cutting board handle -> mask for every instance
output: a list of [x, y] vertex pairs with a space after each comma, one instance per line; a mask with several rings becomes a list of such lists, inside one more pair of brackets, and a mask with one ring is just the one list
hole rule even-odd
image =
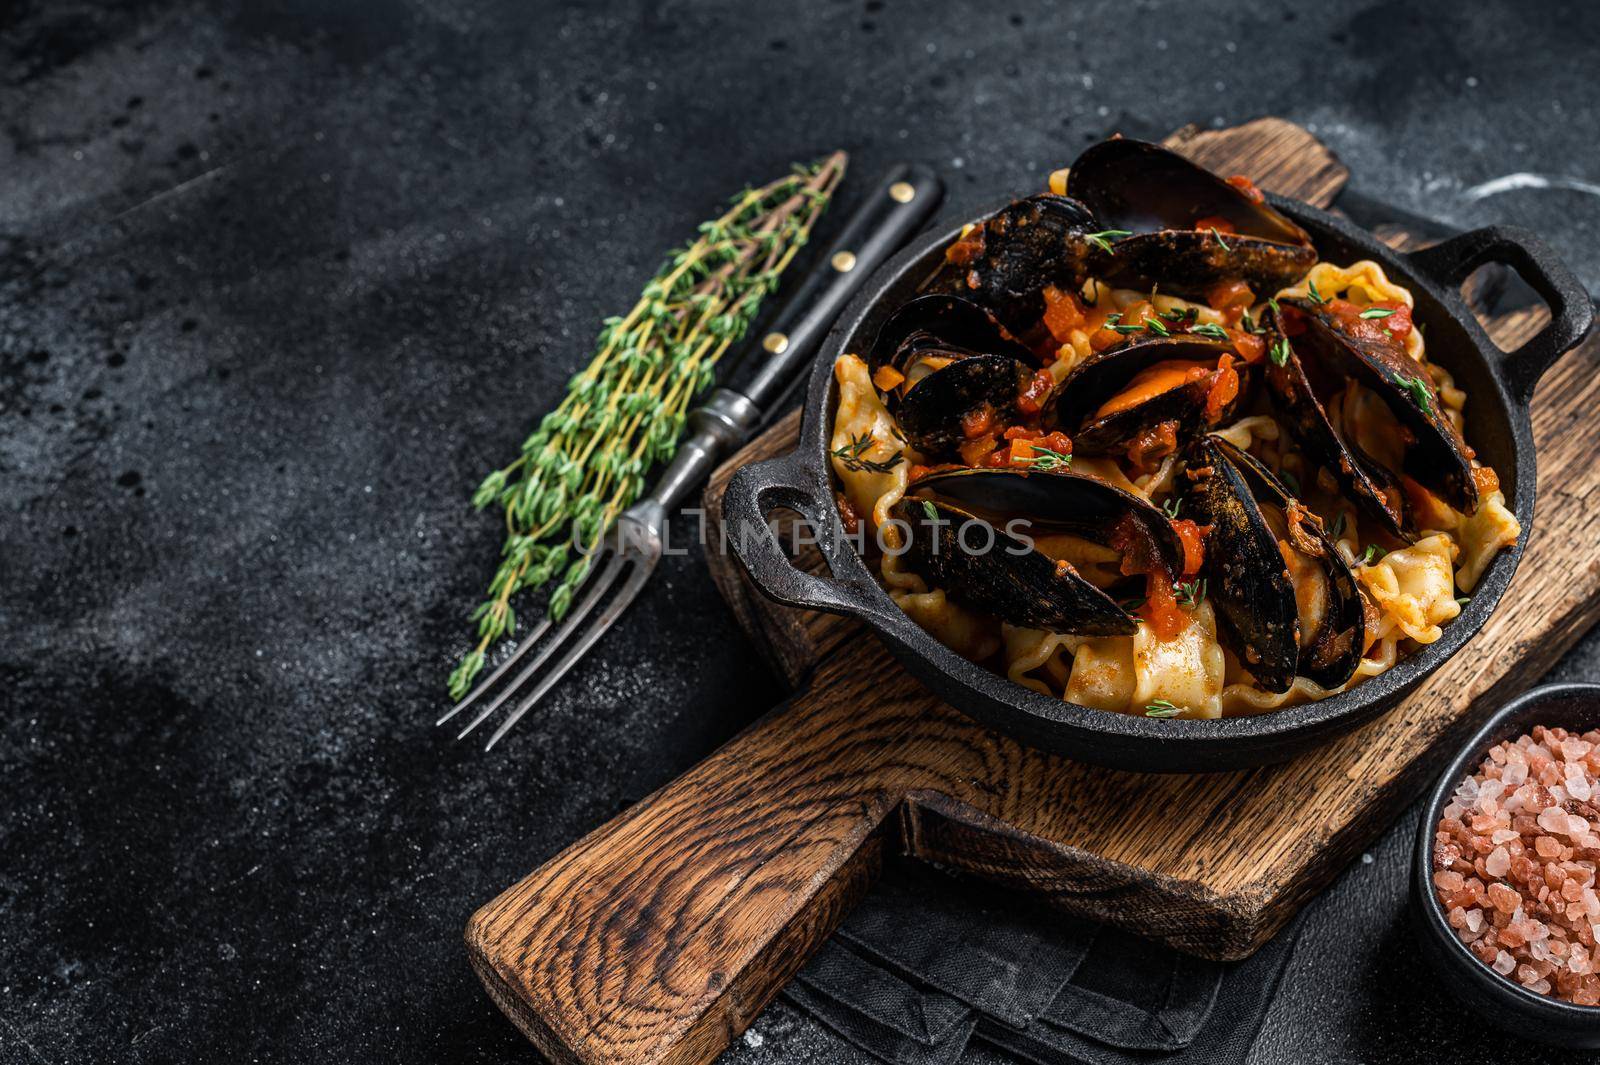
[[581, 840], [474, 914], [465, 935], [474, 966], [497, 1004], [555, 1061], [636, 1065], [711, 1061], [750, 1021], [834, 928], [881, 865], [885, 822], [917, 776], [895, 741], [914, 724], [921, 706], [914, 685], [890, 685], [886, 701], [881, 678], [833, 678], [776, 709], [684, 776]]

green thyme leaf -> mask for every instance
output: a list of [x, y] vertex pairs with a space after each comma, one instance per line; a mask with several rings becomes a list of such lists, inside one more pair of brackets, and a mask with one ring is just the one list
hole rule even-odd
[[1147, 704], [1144, 716], [1163, 719], [1176, 717], [1184, 712], [1184, 708], [1180, 707], [1165, 699], [1159, 699]]
[[921, 504], [924, 515], [928, 520], [937, 522], [939, 519], [938, 511], [932, 502], [923, 499]]
[[1286, 338], [1281, 337], [1273, 342], [1269, 350], [1269, 356], [1273, 364], [1281, 367], [1286, 365], [1290, 352], [1290, 347]]
[[1162, 507], [1168, 518], [1175, 521], [1179, 516], [1182, 504], [1182, 498], [1174, 496], [1163, 502]]
[[1227, 332], [1219, 325], [1212, 323], [1193, 326], [1189, 331], [1192, 335], [1196, 335], [1218, 340], [1225, 341], [1229, 339]]
[[1044, 471], [1051, 471], [1070, 467], [1073, 460], [1072, 454], [1060, 452], [1050, 448], [1033, 445], [1031, 455], [1026, 461], [1027, 465], [1034, 469]]
[[1211, 231], [1216, 238], [1220, 247], [1225, 252], [1231, 252], [1231, 249], [1216, 226], [1212, 226]]
[[1314, 281], [1308, 278], [1308, 293], [1311, 300], [1317, 304], [1324, 304], [1328, 301], [1320, 294]]
[[1087, 235], [1086, 239], [1109, 254], [1112, 250], [1111, 241], [1132, 235], [1132, 231], [1114, 229], [1110, 229]]
[[1363, 319], [1383, 319], [1395, 313], [1395, 309], [1376, 307], [1370, 307], [1360, 312], [1359, 317]]
[[1426, 414], [1430, 411], [1431, 404], [1429, 390], [1420, 376], [1415, 378], [1396, 377], [1396, 382], [1402, 386], [1410, 395], [1416, 406]]
[[1380, 560], [1387, 554], [1387, 550], [1376, 544], [1368, 544], [1360, 560], [1362, 565], [1370, 565], [1375, 561]]
[[1202, 578], [1198, 580], [1177, 584], [1175, 588], [1178, 604], [1188, 609], [1194, 610], [1206, 598], [1206, 580]]

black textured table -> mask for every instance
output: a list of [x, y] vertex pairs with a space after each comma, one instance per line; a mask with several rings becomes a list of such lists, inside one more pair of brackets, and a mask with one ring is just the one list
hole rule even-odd
[[[538, 714], [489, 757], [429, 727], [499, 543], [495, 524], [465, 506], [478, 476], [507, 457], [585, 357], [599, 318], [629, 304], [659, 257], [738, 186], [840, 146], [854, 157], [841, 209], [891, 160], [925, 160], [948, 177], [952, 213], [1028, 188], [1106, 131], [1159, 135], [1187, 121], [1221, 125], [1272, 112], [1308, 125], [1351, 165], [1355, 192], [1459, 225], [1519, 220], [1559, 245], [1593, 288], [1600, 282], [1600, 122], [1591, 95], [1600, 10], [1591, 5], [1410, 5], [1406, 13], [1258, 3], [951, 4], [890, 2], [585, 4], [243, 0], [208, 11], [174, 2], [66, 5], [20, 1], [0, 9], [0, 1036], [0, 1062], [202, 1061], [487, 1062], [536, 1057], [469, 974], [459, 935], [469, 910], [619, 808], [684, 770], [780, 695], [691, 556], [671, 559], [638, 605]], [[1260, 1063], [1560, 1061], [1488, 1035], [1429, 987], [1402, 920], [1406, 820], [1319, 901], [1254, 1054]], [[729, 1055], [735, 1062], [856, 1061], [855, 1051], [779, 1005]], [[1568, 679], [1600, 675], [1600, 640], [1587, 639], [1557, 671]]]

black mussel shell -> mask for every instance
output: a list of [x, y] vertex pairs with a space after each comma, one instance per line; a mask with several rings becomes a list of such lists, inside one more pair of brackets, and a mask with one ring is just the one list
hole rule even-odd
[[[1072, 438], [1075, 453], [1092, 456], [1121, 453], [1142, 432], [1165, 421], [1176, 421], [1177, 447], [1181, 450], [1194, 434], [1231, 417], [1244, 400], [1249, 371], [1229, 342], [1194, 336], [1154, 336], [1119, 345], [1090, 357], [1074, 369], [1050, 399], [1045, 416]], [[1234, 354], [1242, 382], [1237, 396], [1212, 420], [1204, 416], [1211, 381], [1204, 379], [1163, 391], [1132, 407], [1097, 419], [1092, 416], [1102, 405], [1123, 390], [1138, 373], [1163, 361], [1193, 361], [1215, 366], [1223, 354]]]
[[[1196, 442], [1189, 461], [1191, 487], [1183, 499], [1195, 521], [1212, 526], [1205, 553], [1209, 595], [1219, 611], [1221, 637], [1264, 689], [1277, 692], [1287, 691], [1297, 673], [1330, 690], [1345, 684], [1355, 672], [1364, 647], [1365, 612], [1355, 578], [1318, 522], [1308, 511], [1291, 521], [1299, 506], [1282, 482], [1253, 457], [1219, 437], [1209, 435]], [[1274, 531], [1262, 512], [1263, 504], [1276, 506], [1283, 514], [1291, 547], [1310, 559], [1322, 570], [1327, 598], [1315, 630], [1301, 632], [1296, 592]]]
[[1016, 340], [1007, 337], [991, 315], [971, 300], [950, 294], [936, 293], [917, 297], [900, 306], [882, 325], [868, 353], [867, 364], [873, 373], [886, 364], [904, 372], [919, 354], [939, 350], [947, 354], [1002, 354], [1026, 362], [1036, 361], [1030, 351]]
[[1286, 418], [1291, 432], [1316, 462], [1329, 469], [1344, 494], [1392, 535], [1409, 542], [1415, 539], [1407, 527], [1401, 488], [1396, 475], [1365, 453], [1353, 439], [1343, 438], [1335, 431], [1308, 373], [1307, 361], [1301, 358], [1301, 347], [1284, 336], [1279, 315], [1269, 308], [1264, 317], [1269, 353], [1265, 377], [1269, 393]]
[[1479, 501], [1469, 450], [1458, 431], [1448, 417], [1429, 373], [1392, 341], [1353, 335], [1327, 305], [1303, 299], [1287, 299], [1279, 302], [1297, 309], [1304, 317], [1306, 329], [1290, 340], [1303, 362], [1309, 357], [1318, 367], [1357, 382], [1377, 395], [1416, 439], [1406, 452], [1403, 471], [1462, 512], [1475, 512]]
[[1045, 309], [1044, 289], [1051, 285], [1075, 293], [1107, 258], [1088, 236], [1098, 227], [1086, 206], [1066, 197], [1047, 193], [1015, 201], [985, 220], [951, 249], [971, 249], [969, 255], [952, 260], [944, 284], [991, 311], [1013, 335], [1024, 339], [1038, 334]]
[[941, 460], [955, 457], [965, 439], [964, 418], [987, 407], [993, 410], [996, 429], [1016, 420], [1018, 396], [1030, 379], [1030, 369], [1009, 355], [971, 355], [934, 371], [911, 387], [899, 400], [895, 410], [895, 418], [907, 442], [929, 459]]
[[[1266, 203], [1257, 203], [1227, 181], [1161, 145], [1117, 137], [1094, 145], [1081, 154], [1069, 172], [1067, 192], [1087, 205], [1102, 231], [1127, 231], [1131, 235], [1112, 241], [1112, 262], [1102, 274], [1110, 283], [1135, 287], [1159, 286], [1166, 292], [1197, 297], [1221, 280], [1240, 278], [1258, 292], [1270, 292], [1299, 280], [1317, 260], [1310, 237], [1301, 227]], [[1234, 228], [1232, 234], [1194, 228], [1198, 222], [1208, 218], [1222, 218]]]
[[931, 491], [970, 510], [1003, 519], [1022, 518], [1041, 533], [1064, 532], [1102, 545], [1110, 543], [1123, 516], [1130, 515], [1151, 532], [1171, 573], [1181, 572], [1184, 547], [1163, 512], [1146, 500], [1095, 477], [1063, 471], [1034, 471], [998, 468], [973, 468], [935, 472], [912, 483], [913, 491]]
[[1132, 635], [1138, 624], [1107, 595], [1073, 571], [987, 521], [946, 503], [921, 499], [903, 499], [891, 508], [891, 515], [906, 525], [905, 563], [934, 587], [942, 588], [955, 602], [996, 616], [1012, 624], [1051, 631], [1093, 636]]
[[1209, 595], [1219, 614], [1219, 636], [1263, 688], [1276, 693], [1290, 689], [1298, 663], [1298, 613], [1294, 588], [1276, 537], [1259, 508], [1240, 468], [1222, 451], [1216, 438], [1207, 436], [1198, 441], [1190, 455], [1186, 476], [1190, 482], [1182, 500], [1192, 520], [1210, 527], [1204, 568]]

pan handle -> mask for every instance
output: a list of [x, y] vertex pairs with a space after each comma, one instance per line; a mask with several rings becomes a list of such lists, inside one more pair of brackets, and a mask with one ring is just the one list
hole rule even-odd
[[875, 618], [881, 612], [866, 590], [842, 579], [814, 575], [797, 568], [785, 553], [767, 522], [773, 509], [788, 508], [804, 516], [815, 535], [818, 547], [836, 574], [854, 551], [836, 515], [831, 491], [809, 474], [798, 452], [741, 467], [730, 480], [723, 499], [724, 523], [729, 547], [762, 592], [774, 600], [787, 605], [863, 618]]
[[1463, 233], [1433, 246], [1410, 253], [1409, 258], [1418, 271], [1454, 292], [1477, 267], [1492, 262], [1512, 266], [1549, 306], [1552, 321], [1538, 334], [1500, 359], [1501, 373], [1513, 395], [1526, 407], [1541, 375], [1584, 338], [1593, 323], [1594, 311], [1591, 297], [1554, 251], [1532, 232], [1514, 226], [1490, 226]]

